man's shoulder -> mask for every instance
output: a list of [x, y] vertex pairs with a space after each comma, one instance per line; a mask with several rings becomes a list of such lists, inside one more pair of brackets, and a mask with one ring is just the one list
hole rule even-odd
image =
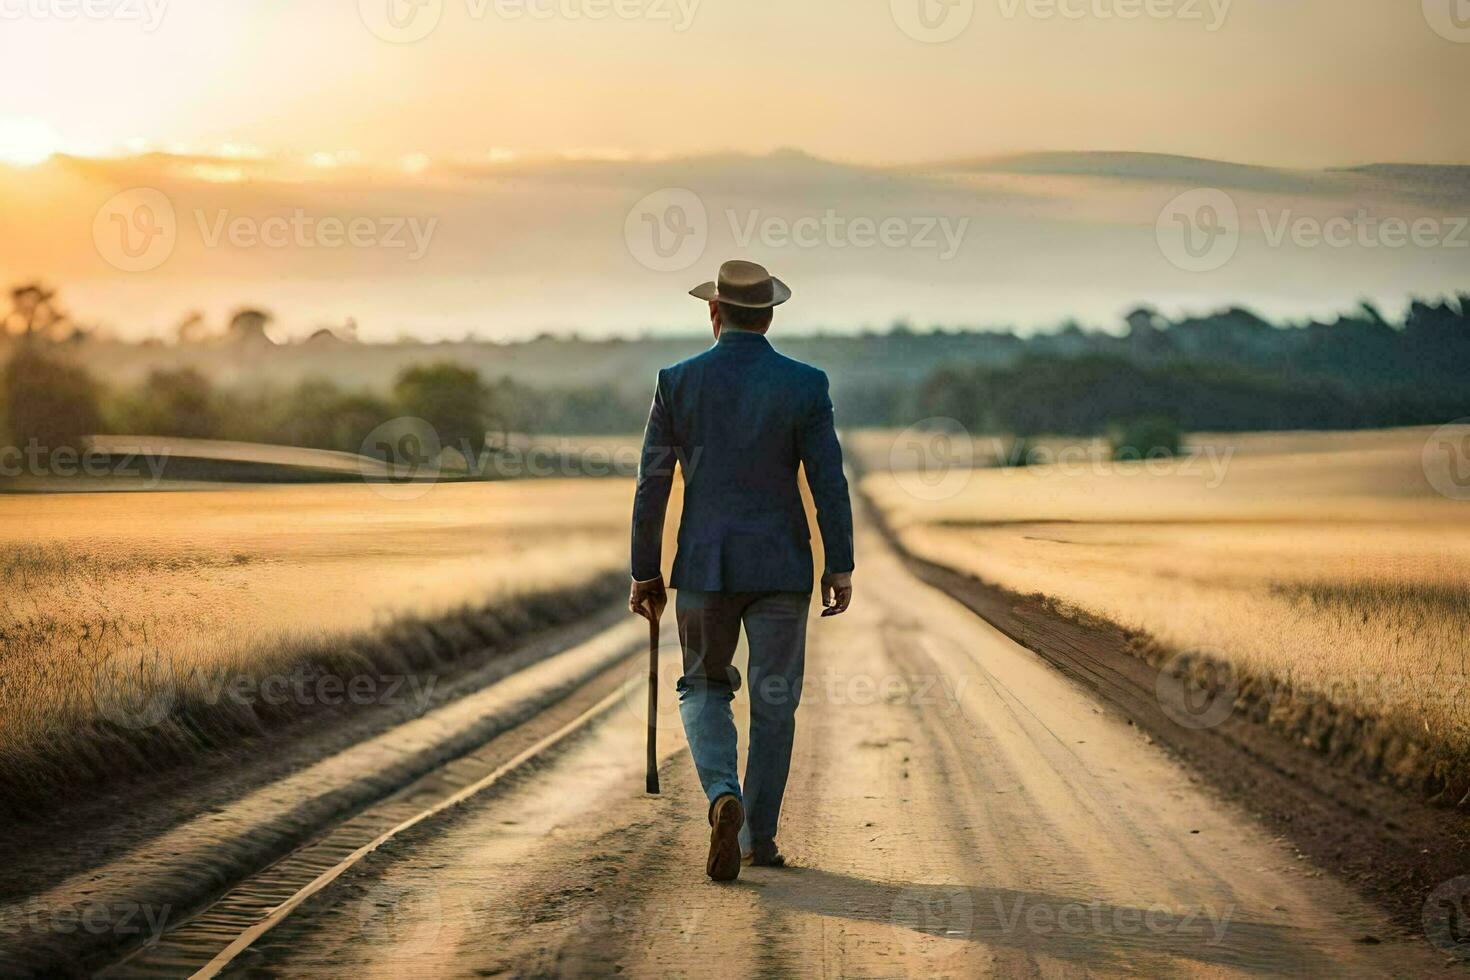
[[716, 349], [712, 347], [706, 350], [659, 369], [658, 374], [660, 379], [674, 378], [692, 368], [696, 368], [709, 360]]
[[814, 386], [827, 384], [827, 377], [825, 372], [813, 365], [777, 351], [772, 350], [782, 370], [796, 382]]
[[[763, 369], [780, 378], [794, 384], [806, 387], [822, 387], [828, 384], [826, 373], [815, 366], [782, 353], [770, 346], [761, 360]], [[659, 370], [658, 376], [661, 381], [673, 381], [690, 372], [697, 372], [715, 362], [720, 354], [718, 346], [712, 347]]]

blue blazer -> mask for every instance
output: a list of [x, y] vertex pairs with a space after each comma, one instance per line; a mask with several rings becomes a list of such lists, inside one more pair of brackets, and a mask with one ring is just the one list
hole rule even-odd
[[660, 575], [663, 525], [676, 461], [684, 475], [684, 501], [671, 587], [715, 592], [812, 591], [813, 581], [808, 525], [798, 486], [798, 465], [804, 465], [816, 507], [828, 574], [854, 569], [851, 508], [825, 373], [775, 351], [762, 334], [725, 330], [711, 349], [659, 372], [644, 441], [632, 514], [632, 577], [643, 582]]

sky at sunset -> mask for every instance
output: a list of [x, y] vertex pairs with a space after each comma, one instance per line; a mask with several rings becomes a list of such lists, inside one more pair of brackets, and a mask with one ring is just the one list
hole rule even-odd
[[[4, 0], [1, 115], [41, 119], [63, 147], [83, 152], [116, 151], [135, 141], [207, 151], [226, 145], [289, 153], [351, 150], [377, 157], [595, 151], [678, 154], [723, 149], [762, 151], [788, 146], [847, 161], [894, 162], [1048, 149], [1154, 151], [1286, 166], [1344, 165], [1388, 161], [1470, 163], [1470, 131], [1463, 125], [1464, 95], [1470, 88], [1470, 47], [1436, 34], [1417, 0], [1149, 0], [1170, 16], [1122, 18], [1144, 0], [952, 0], [970, 19], [952, 41], [928, 44], [904, 33], [898, 0], [615, 0], [513, 0], [86, 0], [118, 6], [115, 18], [23, 15], [83, 0]], [[411, 44], [385, 41], [368, 27], [397, 7], [399, 19], [432, 18], [434, 30]]]
[[[894, 318], [1036, 327], [1070, 316], [1106, 323], [1135, 300], [1183, 309], [1237, 301], [1296, 316], [1341, 309], [1363, 294], [1387, 302], [1463, 286], [1468, 266], [1452, 222], [1470, 208], [1466, 170], [1341, 179], [1337, 169], [1368, 164], [1470, 164], [1463, 94], [1470, 90], [1470, 26], [1450, 0], [411, 0], [0, 0], [0, 274], [57, 282], [77, 306], [130, 335], [155, 334], [195, 306], [221, 317], [233, 303], [270, 303], [299, 330], [353, 316], [366, 336], [523, 335], [539, 329], [682, 329], [699, 323], [679, 296], [728, 254], [747, 254], [806, 277], [801, 323], [843, 329]], [[1240, 254], [1205, 272], [1161, 259], [1154, 228], [1179, 194], [1222, 188], [1241, 213]], [[220, 230], [304, 212], [312, 219], [420, 222], [424, 248], [357, 250], [296, 239], [267, 248]], [[1438, 221], [1434, 248], [1284, 248], [1272, 227], [1300, 216]], [[696, 195], [704, 247], [688, 262], [638, 254], [634, 233], [682, 233], [662, 193], [681, 190]], [[111, 241], [168, 211], [168, 253], [145, 269], [108, 253]], [[851, 221], [903, 221], [898, 248], [870, 248], [847, 237]], [[819, 222], [834, 211], [844, 230], [794, 245], [761, 222]], [[952, 249], [912, 245], [926, 224], [959, 234]], [[132, 193], [142, 187], [167, 203], [143, 212]], [[637, 214], [651, 196], [658, 215]]]

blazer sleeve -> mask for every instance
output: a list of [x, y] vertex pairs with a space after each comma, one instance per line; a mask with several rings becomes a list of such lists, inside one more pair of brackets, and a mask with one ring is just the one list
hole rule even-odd
[[820, 386], [799, 432], [799, 450], [817, 512], [817, 520], [825, 555], [825, 573], [851, 572], [854, 567], [852, 518], [848, 486], [843, 469], [842, 451], [835, 431], [834, 415], [827, 376], [820, 374]]
[[676, 455], [674, 450], [672, 428], [665, 395], [664, 372], [660, 370], [645, 432], [637, 479], [632, 516], [631, 573], [634, 580], [645, 581], [660, 577], [663, 531], [668, 500], [671, 488]]

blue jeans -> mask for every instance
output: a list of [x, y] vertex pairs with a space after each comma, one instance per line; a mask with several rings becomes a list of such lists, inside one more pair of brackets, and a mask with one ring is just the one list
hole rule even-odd
[[[683, 653], [683, 674], [678, 683], [681, 716], [700, 781], [710, 802], [730, 793], [743, 801], [747, 820], [739, 836], [743, 852], [774, 844], [789, 767], [803, 676], [809, 594], [785, 592], [745, 593], [676, 591], [676, 617]], [[732, 663], [742, 624], [748, 640], [751, 719], [744, 790], [738, 779], [737, 738], [730, 704], [742, 680]]]

